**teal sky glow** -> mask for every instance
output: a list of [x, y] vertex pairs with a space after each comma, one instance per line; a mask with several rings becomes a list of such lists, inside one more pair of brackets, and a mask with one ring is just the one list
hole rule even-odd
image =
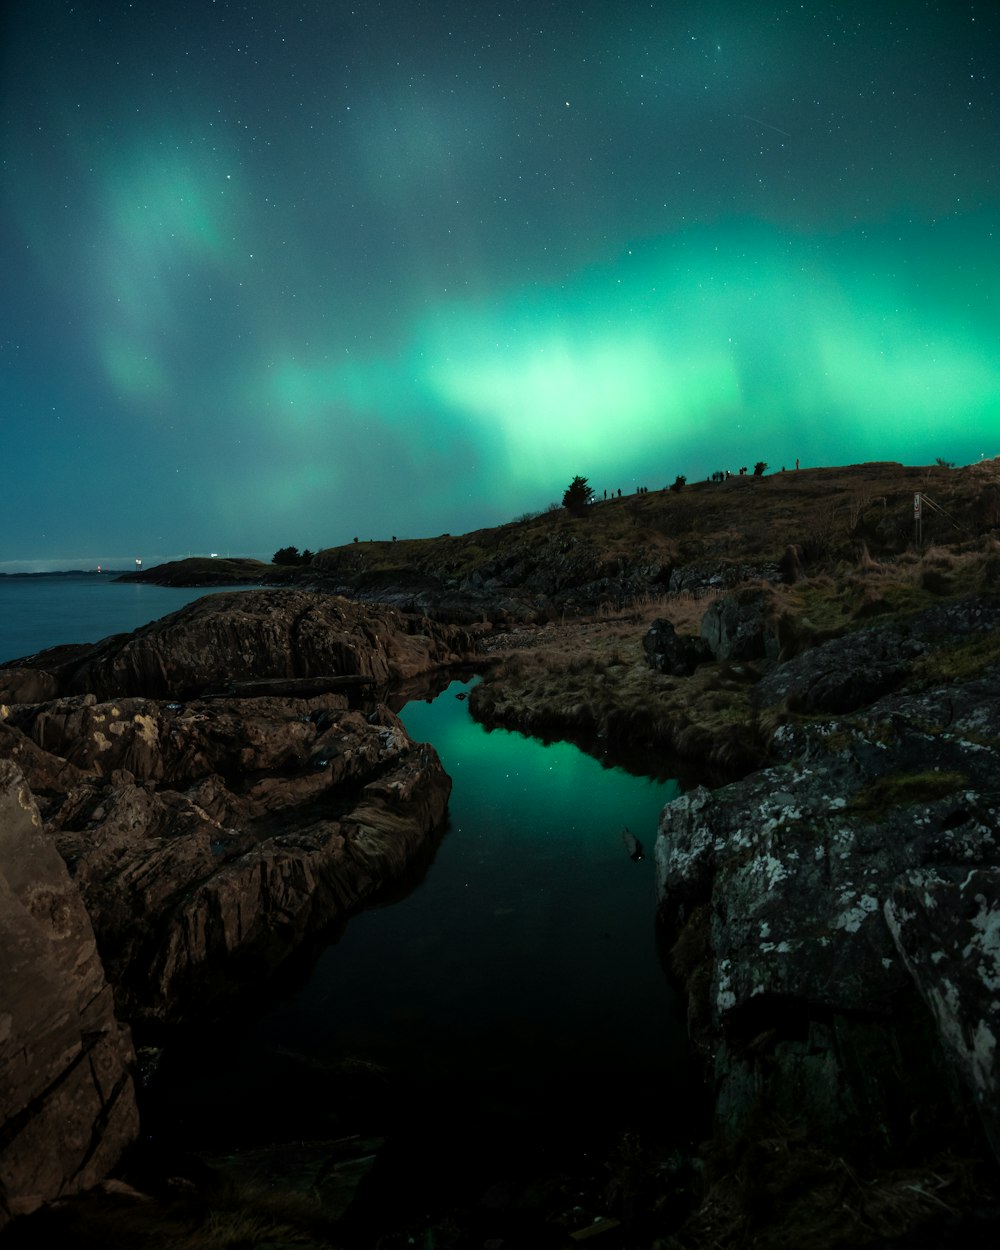
[[362, 538], [460, 532], [545, 507], [578, 472], [600, 489], [656, 487], [750, 462], [832, 464], [874, 459], [967, 461], [1000, 453], [1000, 221], [997, 20], [990, 5], [651, 3], [334, 3], [155, 0], [139, 5], [41, 1], [8, 9], [2, 33], [0, 404], [6, 474], [0, 569], [222, 552], [265, 556], [286, 544], [315, 548]]

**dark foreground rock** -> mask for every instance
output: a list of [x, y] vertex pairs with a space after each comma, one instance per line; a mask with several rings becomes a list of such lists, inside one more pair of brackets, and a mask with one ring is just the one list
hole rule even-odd
[[0, 760], [0, 1112], [0, 1228], [11, 1216], [28, 1213], [43, 1203], [89, 1187], [106, 1175], [139, 1132], [131, 1073], [132, 1051], [129, 1031], [115, 1019], [111, 991], [105, 979], [88, 916], [38, 812], [21, 772], [9, 759]]
[[698, 788], [664, 808], [656, 848], [661, 920], [672, 944], [672, 965], [688, 991], [690, 1030], [715, 1090], [717, 1142], [731, 1144], [749, 1139], [763, 1114], [802, 1127], [809, 1140], [853, 1157], [898, 1158], [952, 1141], [975, 1153], [977, 1140], [997, 1147], [1000, 1118], [996, 1072], [997, 1002], [1000, 972], [1000, 666], [971, 681], [888, 695], [850, 717], [777, 730], [774, 766], [713, 792]]

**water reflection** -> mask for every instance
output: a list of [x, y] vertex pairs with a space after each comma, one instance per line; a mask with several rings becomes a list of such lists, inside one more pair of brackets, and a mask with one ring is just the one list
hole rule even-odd
[[[296, 1124], [296, 1135], [369, 1130], [370, 1125], [343, 1123], [345, 1101], [308, 1099], [297, 1122], [289, 1105], [288, 1057], [293, 1056], [306, 1088], [327, 1088], [348, 1066], [366, 1075], [366, 1114], [378, 1114], [370, 1074], [391, 1073], [417, 1104], [462, 1105], [466, 1116], [530, 1123], [536, 1117], [664, 1116], [685, 1098], [684, 1028], [662, 971], [656, 946], [654, 873], [651, 856], [634, 863], [621, 835], [627, 825], [651, 851], [660, 809], [677, 786], [607, 767], [568, 743], [543, 744], [517, 733], [484, 730], [468, 714], [465, 682], [454, 682], [432, 702], [409, 701], [400, 714], [413, 738], [433, 742], [453, 782], [448, 824], [427, 874], [352, 919], [337, 942], [320, 955], [308, 978], [231, 1045], [224, 1071], [213, 1070], [183, 1113], [194, 1136], [232, 1130], [248, 1084], [256, 1089], [253, 1112], [261, 1133]], [[271, 1090], [277, 1106], [267, 1111], [265, 1090]]]
[[401, 716], [414, 739], [433, 742], [454, 783], [448, 827], [432, 869], [417, 890], [391, 907], [368, 910], [352, 920], [340, 942], [320, 957], [307, 987], [263, 1022], [260, 1035], [309, 1037], [314, 1045], [359, 1054], [419, 1076], [470, 1069], [543, 1076], [571, 1069], [666, 1073], [682, 1052], [656, 949], [654, 875], [650, 859], [632, 863], [621, 836], [623, 827], [642, 832], [651, 847], [660, 808], [676, 791], [676, 785], [606, 768], [568, 743], [541, 744], [520, 734], [485, 730], [472, 720], [463, 701], [469, 682], [455, 682], [432, 702], [408, 702]]

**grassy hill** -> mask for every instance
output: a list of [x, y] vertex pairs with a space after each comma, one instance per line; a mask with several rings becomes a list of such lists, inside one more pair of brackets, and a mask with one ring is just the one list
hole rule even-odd
[[552, 594], [588, 585], [599, 598], [602, 582], [610, 595], [616, 583], [633, 591], [665, 589], [675, 569], [708, 562], [724, 568], [778, 562], [788, 545], [797, 544], [812, 567], [832, 567], [838, 560], [855, 560], [863, 544], [875, 559], [899, 555], [915, 543], [914, 495], [924, 495], [922, 545], [974, 540], [1000, 523], [1000, 459], [960, 468], [906, 466], [885, 462], [740, 477], [597, 502], [580, 518], [562, 509], [463, 535], [394, 541], [369, 541], [320, 550], [312, 565], [326, 574], [359, 585], [429, 577], [451, 585], [504, 587]]

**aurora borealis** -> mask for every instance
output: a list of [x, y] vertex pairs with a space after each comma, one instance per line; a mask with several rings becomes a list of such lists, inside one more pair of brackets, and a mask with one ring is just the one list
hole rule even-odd
[[578, 472], [598, 487], [633, 489], [747, 464], [968, 461], [1000, 453], [1000, 120], [995, 86], [1000, 44], [993, 5], [937, 3], [640, 3], [387, 0], [383, 3], [40, 0], [7, 8], [2, 37], [0, 347], [5, 502], [0, 571], [71, 561], [155, 560], [211, 551], [264, 556], [287, 543], [313, 549], [361, 538], [459, 532], [546, 507]]

